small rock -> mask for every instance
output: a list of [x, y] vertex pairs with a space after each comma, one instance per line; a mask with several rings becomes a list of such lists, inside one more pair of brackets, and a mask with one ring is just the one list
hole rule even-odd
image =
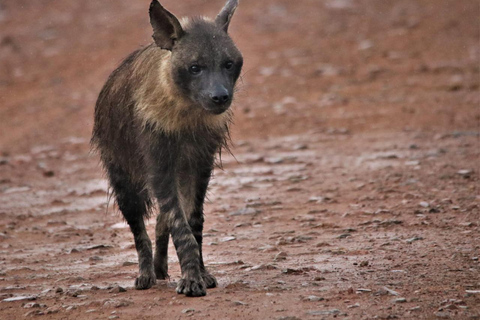
[[26, 300], [36, 300], [36, 296], [15, 296], [17, 297], [12, 297], [4, 299], [1, 301], [8, 302], [12, 302]]
[[361, 307], [360, 306], [360, 304], [359, 303], [355, 303], [355, 304], [347, 306], [348, 309], [355, 308]]
[[274, 258], [274, 261], [286, 260], [287, 256], [287, 253], [282, 251], [278, 253], [277, 253]]
[[431, 205], [427, 202], [423, 201], [419, 203], [420, 206], [426, 208], [427, 208]]
[[392, 295], [397, 296], [399, 295], [399, 293], [393, 290], [388, 288], [389, 287], [384, 287], [382, 288], [388, 292], [388, 293]]
[[368, 293], [373, 291], [370, 289], [363, 288], [359, 288], [355, 291], [357, 291], [357, 293]]
[[306, 297], [302, 300], [307, 301], [322, 301], [325, 299], [322, 297], [317, 296], [313, 295], [311, 295]]
[[122, 263], [122, 266], [129, 266], [136, 265], [139, 263], [137, 262], [126, 261]]
[[185, 314], [191, 313], [195, 312], [195, 309], [189, 308], [187, 309], [183, 309], [181, 312]]
[[236, 240], [236, 237], [232, 236], [226, 236], [228, 237], [224, 237], [219, 240], [222, 242], [227, 242], [231, 241]]
[[248, 304], [244, 302], [237, 300], [239, 301], [234, 301], [234, 303], [233, 301], [234, 305], [240, 306], [244, 306], [248, 305]]
[[407, 302], [407, 299], [402, 297], [401, 298], [397, 298], [392, 301], [395, 303], [403, 303]]
[[416, 241], [423, 240], [423, 237], [418, 237], [416, 236], [412, 238], [406, 240], [407, 243], [412, 243]]
[[120, 293], [128, 291], [123, 287], [119, 286], [115, 286], [115, 287], [109, 290], [109, 293]]
[[333, 310], [324, 310], [308, 311], [307, 314], [310, 315], [336, 315], [340, 314], [340, 310], [336, 309], [331, 309]]
[[254, 215], [259, 213], [260, 211], [254, 208], [250, 207], [246, 207], [239, 210], [235, 211], [229, 213], [230, 216], [249, 215]]
[[469, 178], [472, 174], [473, 172], [472, 170], [468, 170], [465, 169], [457, 171], [457, 174], [465, 178]]

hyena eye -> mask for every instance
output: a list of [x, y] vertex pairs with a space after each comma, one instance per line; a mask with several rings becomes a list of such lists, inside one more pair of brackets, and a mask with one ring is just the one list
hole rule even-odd
[[189, 72], [194, 75], [198, 75], [202, 71], [200, 66], [196, 64], [194, 64], [189, 67]]
[[233, 67], [234, 63], [232, 61], [228, 61], [227, 63], [226, 61], [225, 67], [227, 70], [231, 70]]

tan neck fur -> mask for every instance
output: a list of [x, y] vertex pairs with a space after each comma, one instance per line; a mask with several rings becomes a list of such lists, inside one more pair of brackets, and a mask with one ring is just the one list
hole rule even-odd
[[157, 130], [170, 134], [188, 131], [194, 131], [200, 128], [204, 128], [208, 130], [224, 130], [232, 115], [230, 110], [222, 114], [218, 115], [210, 114], [200, 106], [194, 105], [179, 92], [172, 80], [171, 71], [171, 52], [159, 48], [154, 45], [151, 45], [141, 52], [134, 63], [133, 68], [134, 72], [141, 75], [140, 82], [134, 91], [135, 111], [138, 117], [143, 121], [144, 125], [148, 124], [152, 125]]

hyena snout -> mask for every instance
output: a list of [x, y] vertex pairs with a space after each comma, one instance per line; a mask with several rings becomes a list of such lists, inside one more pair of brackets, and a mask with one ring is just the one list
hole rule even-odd
[[215, 114], [220, 114], [226, 111], [230, 107], [232, 100], [232, 93], [222, 85], [218, 85], [213, 88], [206, 93], [208, 97], [209, 103], [206, 109], [211, 112]]
[[222, 106], [230, 102], [231, 96], [227, 89], [226, 88], [222, 86], [218, 86], [213, 91], [209, 93], [209, 96], [213, 102], [217, 105]]

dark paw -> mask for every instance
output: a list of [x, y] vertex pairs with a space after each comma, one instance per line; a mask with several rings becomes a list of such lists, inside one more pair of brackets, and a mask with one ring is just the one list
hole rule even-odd
[[213, 288], [217, 287], [217, 283], [216, 278], [209, 273], [205, 271], [202, 275], [203, 280], [207, 288]]
[[135, 283], [135, 289], [139, 290], [143, 290], [151, 288], [156, 282], [156, 278], [154, 274], [152, 273], [150, 274], [142, 274], [138, 277], [136, 278]]
[[199, 280], [181, 279], [178, 283], [176, 290], [177, 294], [184, 294], [187, 296], [192, 297], [196, 297], [205, 296], [206, 294], [206, 289], [204, 281], [200, 279]]

